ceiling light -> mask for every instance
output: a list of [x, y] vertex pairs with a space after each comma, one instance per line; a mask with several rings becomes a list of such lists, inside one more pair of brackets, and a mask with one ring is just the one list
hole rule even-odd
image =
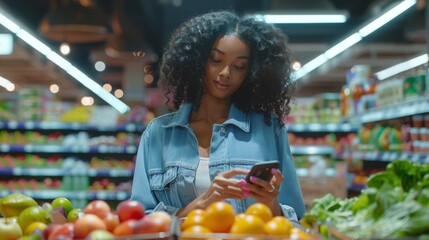
[[416, 4], [416, 0], [404, 0], [399, 3], [395, 4], [386, 10], [379, 16], [374, 18], [367, 23], [357, 31], [351, 34], [343, 40], [332, 47], [306, 64], [299, 70], [294, 73], [293, 78], [294, 81], [298, 80], [323, 64], [354, 45], [367, 36], [407, 10], [412, 6]]
[[5, 89], [9, 91], [13, 91], [15, 89], [15, 85], [12, 82], [5, 78], [0, 76], [0, 86], [4, 87]]
[[296, 14], [290, 13], [292, 14], [261, 14], [255, 15], [256, 18], [264, 21], [268, 23], [279, 24], [307, 24], [328, 23], [343, 23], [347, 21], [348, 15], [345, 13], [338, 14], [320, 13]]
[[118, 98], [122, 98], [124, 94], [122, 90], [121, 89], [117, 89], [114, 91], [114, 95]]
[[49, 90], [50, 88], [51, 93], [55, 94], [59, 92], [59, 86], [56, 84], [51, 84]]
[[106, 68], [106, 64], [102, 61], [98, 61], [94, 64], [94, 68], [99, 72], [101, 72], [105, 70]]
[[111, 92], [112, 91], [112, 87], [111, 84], [109, 84], [107, 83], [103, 85], [103, 87], [107, 92]]
[[359, 34], [363, 37], [367, 36], [368, 35], [381, 27], [387, 23], [401, 14], [412, 6], [416, 4], [416, 0], [405, 0], [396, 5], [363, 27], [359, 30]]
[[10, 55], [13, 51], [13, 39], [12, 34], [8, 34], [0, 33], [0, 55]]
[[62, 43], [60, 46], [60, 52], [64, 55], [68, 55], [70, 52], [70, 47], [68, 43]]
[[52, 50], [38, 39], [28, 32], [22, 28], [22, 24], [19, 24], [14, 20], [0, 7], [0, 23], [5, 27], [14, 33], [22, 40], [46, 57], [59, 67], [65, 71], [76, 80], [83, 85], [120, 112], [120, 113], [124, 113], [130, 110], [129, 106], [108, 92], [103, 89], [100, 85], [90, 78], [80, 70], [73, 65], [68, 61]]
[[428, 62], [428, 54], [424, 54], [399, 64], [393, 66], [378, 72], [374, 74], [379, 80], [383, 80], [402, 72], [409, 70], [422, 65]]

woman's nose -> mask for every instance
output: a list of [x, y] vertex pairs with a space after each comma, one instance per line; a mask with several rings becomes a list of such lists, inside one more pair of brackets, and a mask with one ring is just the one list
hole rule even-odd
[[230, 78], [230, 74], [229, 67], [228, 65], [226, 66], [225, 66], [219, 74], [220, 77], [224, 79], [226, 79]]

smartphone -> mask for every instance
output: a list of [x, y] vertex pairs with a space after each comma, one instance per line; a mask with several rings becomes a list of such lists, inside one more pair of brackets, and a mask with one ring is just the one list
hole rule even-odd
[[250, 178], [252, 176], [256, 177], [265, 181], [270, 181], [273, 176], [272, 172], [271, 174], [271, 169], [275, 168], [279, 168], [280, 165], [278, 161], [267, 161], [265, 162], [260, 162], [253, 165], [250, 171], [247, 175], [245, 179], [247, 182], [251, 183]]

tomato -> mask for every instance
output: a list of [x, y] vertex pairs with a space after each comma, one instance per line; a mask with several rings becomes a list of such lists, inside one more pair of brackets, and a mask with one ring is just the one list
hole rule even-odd
[[127, 220], [133, 219], [137, 220], [142, 219], [145, 215], [145, 209], [143, 205], [143, 204], [138, 201], [134, 200], [126, 200], [119, 203], [116, 209], [117, 214], [121, 223]]

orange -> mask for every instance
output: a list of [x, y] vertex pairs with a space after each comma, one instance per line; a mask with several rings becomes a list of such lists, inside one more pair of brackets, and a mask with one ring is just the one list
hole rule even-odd
[[231, 228], [230, 233], [235, 234], [265, 234], [264, 227], [264, 223], [262, 219], [261, 218], [254, 215], [246, 215], [236, 219], [236, 220]]
[[248, 207], [245, 213], [247, 214], [254, 215], [259, 217], [265, 222], [266, 222], [270, 221], [273, 217], [273, 215], [271, 209], [266, 205], [262, 203], [254, 203]]
[[264, 229], [267, 234], [274, 235], [289, 235], [293, 226], [291, 222], [287, 219], [284, 217], [280, 216], [276, 216], [266, 223], [265, 222]]
[[204, 226], [210, 229], [211, 231], [221, 233], [225, 233], [229, 231], [231, 227], [234, 222], [235, 216], [235, 211], [229, 203], [220, 201], [211, 204], [205, 209]]
[[204, 221], [204, 215], [197, 215], [193, 214], [195, 215], [188, 216], [183, 222], [181, 226], [182, 229], [185, 229], [195, 225], [202, 225]]
[[205, 211], [202, 209], [195, 209], [193, 210], [187, 214], [187, 217], [191, 217], [195, 215], [205, 215]]
[[[182, 232], [184, 235], [185, 236], [181, 236], [181, 240], [204, 240], [208, 239], [209, 236], [203, 237], [202, 236], [203, 235], [207, 234], [208, 235], [212, 233], [212, 231], [206, 227], [199, 225], [193, 225], [195, 226], [191, 226], [183, 230]], [[197, 238], [201, 236], [202, 237], [203, 238]]]
[[312, 237], [308, 234], [302, 230], [298, 228], [292, 228], [290, 234], [290, 239], [293, 240], [313, 240], [313, 237]]

